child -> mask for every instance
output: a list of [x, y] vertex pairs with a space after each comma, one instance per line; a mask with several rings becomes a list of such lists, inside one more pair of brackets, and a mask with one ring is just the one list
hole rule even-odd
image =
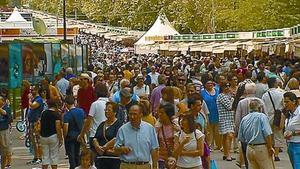
[[75, 168], [76, 169], [97, 169], [96, 167], [92, 165], [91, 160], [92, 162], [92, 152], [90, 150], [85, 148], [85, 149], [82, 150], [81, 155], [81, 165]]

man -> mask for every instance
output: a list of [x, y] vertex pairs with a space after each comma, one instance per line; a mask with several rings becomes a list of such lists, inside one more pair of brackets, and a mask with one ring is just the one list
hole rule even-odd
[[243, 118], [240, 124], [238, 135], [239, 141], [247, 143], [247, 158], [249, 162], [251, 169], [275, 169], [272, 157], [274, 151], [272, 147], [272, 131], [269, 122], [268, 118], [265, 114], [261, 112], [263, 105], [257, 100], [251, 100], [249, 105], [250, 113]]
[[258, 83], [256, 85], [257, 88], [255, 96], [261, 99], [263, 95], [269, 88], [267, 82], [267, 77], [266, 77], [264, 72], [259, 72], [257, 76], [257, 79]]
[[66, 92], [69, 87], [69, 81], [65, 79], [64, 74], [65, 73], [61, 72], [58, 74], [58, 79], [59, 79], [56, 84], [56, 86], [59, 91], [64, 97], [66, 96]]
[[[112, 101], [118, 104], [119, 102], [120, 104], [120, 92], [122, 89], [130, 87], [130, 81], [126, 79], [122, 79], [120, 82], [120, 90], [114, 93], [112, 97]], [[132, 95], [132, 100], [137, 101], [139, 101], [139, 97], [135, 94]]]
[[115, 150], [116, 152], [121, 154], [120, 159], [122, 161], [121, 164], [120, 169], [151, 169], [151, 165], [149, 163], [152, 158], [152, 169], [158, 169], [158, 149], [159, 145], [156, 133], [154, 128], [149, 123], [141, 121], [143, 116], [141, 107], [138, 105], [132, 105], [129, 110], [128, 117], [129, 115], [129, 122], [123, 125], [119, 130], [116, 137]]
[[6, 165], [8, 165], [7, 162], [11, 153], [10, 141], [9, 134], [9, 125], [11, 122], [11, 112], [9, 107], [8, 106], [4, 97], [0, 96], [0, 144], [1, 162], [1, 169], [5, 169]]
[[121, 90], [120, 93], [121, 101], [120, 99], [119, 107], [118, 111], [116, 115], [117, 119], [124, 124], [128, 122], [128, 115], [129, 109], [132, 105], [137, 104], [138, 104], [138, 101], [133, 100], [130, 91], [132, 89], [128, 88], [125, 88]]
[[80, 108], [76, 108], [74, 104], [75, 100], [73, 96], [67, 96], [65, 100], [66, 106], [68, 110], [68, 112], [64, 114], [64, 120], [63, 131], [65, 140], [65, 144], [66, 154], [68, 155], [69, 161], [70, 169], [74, 169], [75, 167], [79, 166], [80, 158], [79, 160], [80, 154], [80, 142], [77, 141], [77, 137], [80, 133], [83, 125], [84, 119], [84, 111]]
[[[265, 107], [264, 104], [263, 100], [259, 99], [260, 98], [255, 97], [256, 87], [255, 83], [251, 82], [252, 83], [247, 82], [245, 86], [245, 98], [239, 101], [237, 107], [235, 117], [235, 121], [236, 131], [238, 131], [240, 124], [241, 120], [248, 114], [249, 114], [249, 102], [252, 100], [258, 100], [263, 106], [263, 112], [267, 112]], [[242, 153], [241, 151], [240, 153], [241, 163], [243, 163], [242, 160], [244, 160], [246, 168], [248, 167], [248, 162], [246, 158], [246, 154], [247, 144], [243, 142], [241, 142]]]
[[159, 75], [158, 77], [158, 81], [159, 85], [155, 88], [154, 89], [151, 94], [150, 101], [152, 109], [153, 115], [156, 115], [156, 113], [158, 109], [160, 103], [161, 95], [162, 97], [161, 92], [163, 88], [164, 88], [166, 83], [166, 79], [165, 75]]
[[274, 141], [275, 153], [274, 155], [275, 161], [280, 161], [278, 154], [279, 154], [279, 149], [283, 147], [285, 143], [283, 135], [283, 129], [275, 126], [273, 125], [274, 115], [275, 110], [282, 110], [283, 108], [283, 102], [284, 96], [283, 98], [284, 93], [282, 90], [278, 89], [278, 84], [277, 79], [276, 77], [272, 77], [268, 79], [268, 84], [269, 90], [262, 96], [262, 100], [264, 101], [267, 111], [268, 116], [270, 120], [271, 127], [274, 134]]
[[42, 150], [39, 142], [40, 138], [38, 131], [35, 129], [37, 129], [39, 125], [39, 121], [41, 116], [41, 114], [44, 108], [44, 103], [42, 97], [39, 95], [38, 90], [39, 90], [38, 86], [35, 86], [33, 89], [31, 94], [29, 94], [29, 107], [30, 109], [28, 114], [29, 128], [29, 133], [32, 146], [33, 144], [34, 152], [34, 159], [26, 164], [40, 164], [41, 162], [41, 156]]
[[133, 87], [133, 93], [137, 95], [141, 98], [148, 100], [150, 92], [150, 89], [148, 85], [144, 84], [144, 78], [142, 74], [139, 74], [136, 79], [137, 83], [136, 86]]
[[257, 66], [258, 68], [253, 70], [252, 73], [252, 78], [250, 78], [254, 81], [256, 81], [257, 76], [259, 72], [264, 72], [266, 76], [267, 75], [268, 75], [270, 71], [266, 69], [265, 68], [265, 63], [263, 61], [259, 61], [257, 64]]
[[71, 67], [68, 67], [66, 70], [66, 74], [65, 78], [66, 80], [70, 80], [72, 78], [76, 78], [76, 75], [73, 74], [73, 71]]
[[91, 105], [94, 101], [95, 97], [94, 94], [94, 90], [92, 86], [92, 81], [90, 77], [87, 73], [82, 73], [80, 76], [80, 80], [79, 85], [80, 87], [78, 91], [77, 100], [78, 106], [84, 110], [86, 115], [87, 116], [89, 112]]
[[152, 89], [159, 85], [158, 78], [159, 74], [160, 75], [157, 71], [156, 73], [156, 67], [155, 66], [151, 66], [151, 71], [148, 75], [150, 76], [151, 80]]

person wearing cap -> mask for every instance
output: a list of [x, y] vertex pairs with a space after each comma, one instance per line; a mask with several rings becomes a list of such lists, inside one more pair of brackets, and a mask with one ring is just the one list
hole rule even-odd
[[136, 79], [137, 83], [137, 84], [138, 85], [134, 86], [133, 91], [133, 93], [140, 97], [141, 98], [148, 99], [150, 93], [150, 89], [148, 85], [144, 84], [144, 78], [142, 74], [139, 74]]
[[121, 154], [120, 158], [121, 162], [120, 169], [150, 169], [151, 167], [150, 161], [152, 160], [152, 169], [158, 169], [158, 151], [159, 145], [156, 132], [154, 127], [150, 124], [146, 122], [142, 121], [143, 114], [142, 109], [139, 105], [133, 104], [129, 109], [128, 115], [129, 119], [129, 122], [123, 125], [119, 130], [116, 137], [116, 141], [114, 147], [115, 151]]
[[274, 153], [274, 149], [272, 147], [272, 130], [270, 125], [269, 120], [266, 114], [262, 113], [263, 106], [259, 100], [252, 100], [248, 103], [249, 107], [249, 114], [244, 117], [241, 121], [238, 134], [238, 139], [242, 142], [247, 143], [247, 158], [249, 162], [250, 169], [275, 169], [274, 163], [272, 157]]
[[79, 84], [80, 88], [79, 88], [77, 96], [77, 100], [78, 106], [84, 110], [85, 111], [85, 115], [87, 116], [90, 110], [91, 104], [94, 102], [95, 98], [94, 93], [94, 89], [92, 86], [91, 80], [90, 76], [86, 73], [82, 73], [80, 76], [80, 80]]
[[[130, 81], [126, 79], [122, 79], [120, 82], [120, 90], [115, 92], [112, 97], [111, 100], [116, 103], [118, 103], [116, 104], [120, 103], [121, 98], [120, 93], [121, 90], [125, 88], [129, 88], [130, 86]], [[134, 93], [133, 92], [132, 99], [132, 100], [137, 101], [139, 101], [139, 97]]]

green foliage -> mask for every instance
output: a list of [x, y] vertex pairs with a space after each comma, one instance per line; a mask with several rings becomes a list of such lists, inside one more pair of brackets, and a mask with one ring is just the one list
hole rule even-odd
[[[164, 12], [177, 30], [181, 33], [208, 33], [230, 31], [245, 31], [280, 28], [289, 27], [300, 23], [300, 0], [66, 0], [67, 6], [67, 13], [74, 15], [75, 8], [80, 13], [85, 15], [91, 20], [101, 23], [107, 23], [114, 26], [123, 26], [132, 29], [147, 30], [154, 22], [159, 12]], [[27, 0], [30, 4], [30, 8], [46, 11], [50, 13], [58, 13], [62, 14], [61, 0], [53, 0], [49, 1], [41, 0]]]

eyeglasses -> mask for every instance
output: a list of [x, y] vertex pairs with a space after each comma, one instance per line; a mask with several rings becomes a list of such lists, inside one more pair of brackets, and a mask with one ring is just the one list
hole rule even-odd
[[184, 79], [178, 79], [178, 81], [180, 81], [184, 82], [186, 80]]
[[224, 85], [227, 87], [228, 87], [232, 86], [229, 84]]

